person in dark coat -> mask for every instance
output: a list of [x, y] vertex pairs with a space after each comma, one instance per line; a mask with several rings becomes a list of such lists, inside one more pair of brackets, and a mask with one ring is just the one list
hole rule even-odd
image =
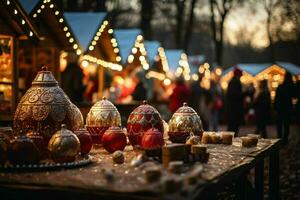
[[202, 76], [198, 76], [200, 77], [198, 81], [194, 81], [191, 85], [191, 89], [189, 101], [189, 106], [191, 107], [197, 112], [201, 119], [203, 128], [205, 130], [209, 130], [209, 119], [207, 115], [207, 114], [209, 111], [209, 106], [203, 106], [205, 105], [209, 105], [209, 104], [211, 100], [211, 96], [208, 90], [207, 90], [200, 85], [202, 78]]
[[144, 79], [145, 75], [143, 71], [138, 71], [140, 70], [134, 72], [134, 74], [135, 74], [133, 78], [136, 83], [136, 86], [132, 94], [132, 99], [135, 101], [140, 101], [147, 100], [147, 90], [145, 86], [145, 81]]
[[62, 87], [66, 94], [67, 94], [71, 101], [76, 102], [82, 102], [83, 100], [83, 96], [85, 89], [84, 85], [83, 84], [83, 79], [84, 75], [82, 70], [79, 65], [75, 62], [69, 62], [66, 68], [62, 73]]
[[228, 131], [234, 131], [236, 135], [238, 134], [240, 125], [242, 124], [244, 120], [243, 103], [243, 98], [242, 85], [240, 79], [242, 75], [242, 71], [240, 69], [236, 68], [235, 68], [233, 77], [230, 81], [228, 87], [226, 96], [227, 110], [227, 117]]
[[173, 92], [170, 97], [170, 103], [169, 108], [172, 113], [176, 112], [177, 109], [183, 105], [183, 103], [188, 101], [190, 95], [190, 91], [186, 85], [185, 84], [183, 78], [178, 78], [176, 82], [175, 88], [174, 88]]
[[257, 96], [255, 97], [254, 102], [254, 106], [256, 117], [256, 132], [260, 134], [263, 138], [267, 138], [266, 126], [270, 118], [271, 100], [270, 93], [268, 88], [268, 84], [267, 80], [264, 80], [260, 82], [259, 88], [259, 92]]
[[274, 104], [275, 111], [277, 112], [277, 131], [278, 137], [283, 139], [283, 144], [288, 144], [288, 138], [290, 130], [290, 124], [293, 106], [292, 101], [292, 99], [294, 95], [294, 86], [292, 78], [292, 75], [288, 72], [286, 72], [284, 82], [280, 85], [278, 87], [276, 91], [275, 101]]

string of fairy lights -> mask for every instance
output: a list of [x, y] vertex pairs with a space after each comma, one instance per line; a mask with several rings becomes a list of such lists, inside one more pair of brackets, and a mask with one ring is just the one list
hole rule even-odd
[[134, 54], [135, 56], [138, 52], [139, 51], [141, 55], [140, 54], [139, 58], [138, 58], [144, 70], [148, 70], [149, 69], [149, 65], [147, 59], [147, 54], [143, 41], [143, 37], [142, 35], [138, 35], [135, 42], [134, 46], [131, 51], [131, 54], [129, 55], [127, 60], [129, 64], [133, 62], [135, 57]]
[[183, 76], [186, 81], [189, 81], [191, 78], [190, 73], [190, 69], [187, 56], [184, 52], [183, 54], [182, 52], [181, 57], [179, 61], [179, 67], [176, 69], [175, 76], [180, 77], [178, 76]]
[[[31, 16], [36, 19], [43, 11], [47, 6], [53, 11], [59, 23], [62, 24], [62, 28], [68, 41], [76, 52], [76, 54], [81, 56], [81, 61], [85, 60], [94, 64], [103, 66], [103, 67], [122, 72], [123, 68], [121, 64], [109, 62], [95, 57], [90, 55], [82, 55], [82, 51], [79, 45], [76, 41], [71, 31], [65, 22], [63, 14], [51, 0], [44, 0]], [[116, 62], [121, 62], [121, 57], [118, 52], [120, 52], [117, 41], [113, 36], [113, 29], [107, 27], [109, 23], [107, 20], [104, 20], [95, 35], [88, 47], [89, 51], [93, 51], [97, 43], [104, 31], [111, 35], [111, 39], [110, 41], [113, 48], [114, 53], [118, 55], [115, 58]], [[140, 51], [140, 54], [138, 58], [144, 70], [149, 70], [149, 63], [147, 59], [147, 53], [143, 41], [143, 35], [138, 35], [135, 42], [134, 46], [131, 50], [131, 54], [128, 56], [127, 61], [129, 64], [133, 62], [136, 54]], [[190, 74], [190, 70], [186, 53], [182, 53], [179, 63], [179, 66], [175, 72], [175, 76], [183, 76], [185, 80], [189, 81], [192, 77], [193, 80], [198, 80], [198, 74]], [[170, 74], [169, 69], [167, 58], [164, 51], [164, 47], [158, 47], [158, 55], [161, 61], [163, 69], [166, 75], [154, 73], [150, 72], [149, 76], [158, 77], [162, 80], [168, 80], [165, 82], [169, 83], [170, 79], [168, 78]], [[204, 66], [199, 68], [199, 73], [204, 73], [205, 77], [210, 77], [210, 72], [208, 68], [206, 63]], [[20, 16], [20, 21], [23, 26], [27, 22]], [[16, 16], [19, 14], [18, 10], [14, 8], [13, 12]], [[29, 37], [33, 37], [33, 33], [31, 30], [27, 33]], [[11, 5], [11, 0], [6, 0], [7, 6]]]
[[[20, 20], [20, 24], [24, 26], [25, 27], [26, 23], [27, 25], [25, 18], [21, 15], [23, 14], [19, 12], [15, 7], [16, 6], [15, 4], [16, 2], [10, 0], [6, 0], [6, 4], [9, 8], [13, 10], [13, 13], [17, 18], [18, 19]], [[27, 35], [30, 37], [33, 37], [34, 34], [30, 26], [29, 30], [26, 30], [25, 33]]]
[[[32, 13], [32, 17], [35, 18], [39, 16], [46, 7], [46, 6], [50, 6], [48, 7], [53, 10], [54, 14], [57, 18], [59, 23], [64, 24], [63, 26], [63, 30], [65, 33], [66, 38], [67, 38], [69, 43], [72, 44], [72, 48], [75, 50], [77, 55], [82, 55], [82, 50], [80, 49], [80, 45], [76, 42], [75, 38], [72, 33], [72, 32], [66, 24], [63, 15], [59, 10], [54, 3], [51, 3], [51, 0], [44, 0], [42, 4], [40, 6], [36, 11], [35, 13]], [[100, 65], [106, 68], [111, 68], [109, 69], [120, 71], [122, 70], [122, 66], [119, 64], [106, 61], [95, 57], [90, 55], [83, 55], [81, 59], [82, 60], [86, 60], [97, 65]], [[94, 37], [89, 46], [89, 50], [92, 51], [94, 50], [98, 40], [99, 40], [101, 35], [107, 26], [109, 21], [105, 20], [102, 24], [101, 26]], [[109, 29], [107, 33], [112, 34], [113, 33], [113, 29]], [[116, 61], [119, 62], [120, 60], [119, 61], [120, 56], [116, 56]], [[118, 51], [118, 47], [114, 47], [114, 52]]]

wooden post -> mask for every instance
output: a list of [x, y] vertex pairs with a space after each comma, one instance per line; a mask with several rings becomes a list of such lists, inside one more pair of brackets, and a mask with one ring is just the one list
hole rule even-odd
[[13, 53], [12, 51], [13, 59], [13, 66], [12, 72], [13, 70], [12, 88], [12, 104], [11, 102], [12, 110], [11, 108], [13, 116], [15, 111], [18, 103], [19, 95], [19, 83], [18, 85], [19, 77], [19, 69], [18, 48], [19, 42], [17, 37], [13, 37]]
[[256, 199], [259, 200], [263, 200], [264, 198], [264, 159], [262, 159], [256, 164], [255, 169], [255, 187]]
[[98, 77], [98, 98], [101, 98], [103, 96], [104, 82], [104, 68], [101, 66], [99, 66]]
[[280, 199], [279, 182], [279, 147], [278, 147], [274, 150], [275, 151], [271, 153], [269, 161], [269, 195], [271, 200], [276, 200]]

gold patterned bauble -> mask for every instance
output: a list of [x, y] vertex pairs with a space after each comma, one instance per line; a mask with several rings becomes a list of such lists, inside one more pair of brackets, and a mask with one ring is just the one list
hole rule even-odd
[[101, 144], [102, 135], [109, 127], [114, 126], [121, 126], [121, 118], [120, 114], [115, 106], [108, 100], [104, 97], [103, 98], [103, 99], [95, 103], [90, 110], [87, 116], [86, 121], [86, 127], [90, 134], [91, 134], [93, 141], [94, 144]]
[[178, 109], [173, 115], [169, 122], [169, 130], [168, 134], [169, 136], [169, 140], [175, 143], [185, 143], [188, 136], [192, 133], [196, 136], [202, 136], [203, 129], [201, 120], [199, 116], [195, 111], [194, 109], [190, 107], [185, 103], [184, 102], [183, 106]]
[[73, 162], [78, 154], [80, 150], [80, 142], [77, 136], [71, 131], [67, 129], [65, 124], [63, 124], [60, 131], [57, 131], [51, 138], [48, 144], [48, 149], [54, 161], [59, 162]]
[[13, 125], [15, 134], [25, 134], [28, 132], [33, 131], [41, 133], [41, 134], [47, 143], [51, 137], [56, 131], [60, 129], [61, 124], [65, 124], [73, 131], [74, 131], [83, 126], [83, 118], [81, 113], [79, 109], [74, 105], [63, 91], [58, 85], [58, 83], [51, 72], [47, 70], [47, 67], [43, 67], [41, 71], [37, 74], [33, 82], [31, 87], [25, 94], [21, 99], [16, 110], [14, 117], [14, 121]]

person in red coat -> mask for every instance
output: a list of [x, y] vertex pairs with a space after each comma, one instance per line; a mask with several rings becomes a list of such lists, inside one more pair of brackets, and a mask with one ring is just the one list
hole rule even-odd
[[183, 103], [188, 101], [190, 95], [190, 91], [188, 87], [185, 84], [183, 78], [178, 78], [176, 82], [175, 89], [174, 87], [173, 92], [170, 97], [170, 104], [169, 108], [172, 113], [176, 112], [177, 109], [183, 105]]

